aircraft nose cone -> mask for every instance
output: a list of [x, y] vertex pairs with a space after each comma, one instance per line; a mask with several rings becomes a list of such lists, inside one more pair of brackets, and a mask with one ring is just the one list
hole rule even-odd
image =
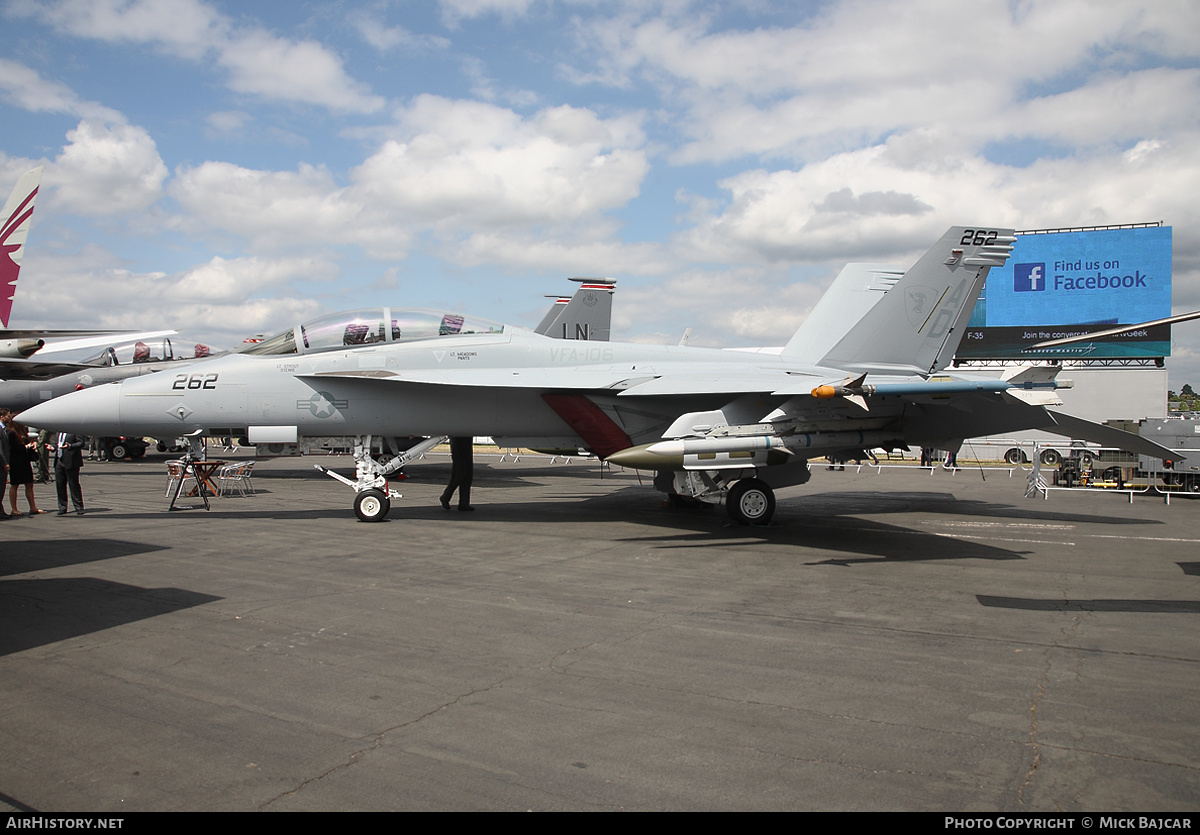
[[25, 425], [56, 431], [65, 431], [86, 435], [120, 435], [120, 385], [106, 384], [68, 394], [31, 407], [18, 415], [17, 419]]

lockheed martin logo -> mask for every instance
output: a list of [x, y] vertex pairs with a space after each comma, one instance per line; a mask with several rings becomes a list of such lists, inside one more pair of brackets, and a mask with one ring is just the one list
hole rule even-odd
[[1014, 292], [1037, 292], [1046, 290], [1046, 273], [1044, 263], [1014, 264]]
[[318, 391], [309, 398], [297, 401], [297, 408], [301, 410], [307, 409], [315, 418], [329, 418], [339, 410], [345, 410], [348, 406], [348, 399], [337, 399], [327, 392]]

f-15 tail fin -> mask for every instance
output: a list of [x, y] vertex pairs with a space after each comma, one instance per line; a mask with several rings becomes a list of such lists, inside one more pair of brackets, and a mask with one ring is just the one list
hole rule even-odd
[[37, 167], [20, 178], [5, 204], [0, 219], [0, 326], [7, 327], [11, 312], [19, 272], [24, 251], [24, 245], [43, 168]]
[[569, 278], [582, 284], [570, 300], [558, 298], [534, 332], [556, 338], [574, 340], [608, 341], [610, 337], [612, 301], [616, 280], [611, 278]]
[[871, 307], [819, 361], [818, 365], [859, 373], [932, 374], [946, 367], [954, 356], [990, 268], [1005, 264], [1016, 237], [1012, 230], [980, 227], [953, 227]]

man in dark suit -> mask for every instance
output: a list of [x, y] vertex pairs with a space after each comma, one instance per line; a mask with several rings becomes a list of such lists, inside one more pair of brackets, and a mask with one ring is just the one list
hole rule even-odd
[[67, 501], [68, 487], [69, 485], [71, 501], [77, 514], [81, 515], [85, 513], [79, 477], [82, 464], [82, 450], [85, 445], [85, 440], [82, 436], [65, 433], [59, 433], [54, 436], [56, 442], [54, 446], [54, 462], [59, 516], [66, 515], [68, 506]]
[[444, 509], [449, 510], [451, 501], [456, 490], [459, 494], [459, 512], [473, 511], [474, 507], [470, 504], [470, 495], [473, 478], [473, 436], [466, 437], [451, 437], [449, 441], [452, 459], [452, 468], [451, 479], [440, 498], [440, 502]]

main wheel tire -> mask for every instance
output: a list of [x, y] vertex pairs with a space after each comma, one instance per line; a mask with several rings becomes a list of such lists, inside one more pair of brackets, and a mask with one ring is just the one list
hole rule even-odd
[[1057, 450], [1051, 449], [1046, 449], [1041, 454], [1041, 463], [1045, 466], [1057, 466], [1061, 460], [1061, 455]]
[[168, 445], [161, 441], [156, 442], [156, 450], [160, 453], [164, 453], [168, 451]]
[[1092, 453], [1087, 451], [1080, 453], [1078, 459], [1080, 467], [1089, 466], [1093, 466], [1095, 462], [1095, 459]]
[[728, 493], [726, 501], [727, 512], [734, 521], [746, 525], [759, 525], [768, 523], [774, 512], [776, 503], [773, 491], [766, 483], [757, 479], [744, 479], [735, 483]]
[[122, 460], [128, 457], [128, 449], [123, 443], [116, 443], [111, 446], [109, 453], [109, 458], [112, 460]]
[[131, 450], [130, 457], [133, 459], [139, 459], [144, 457], [146, 453], [146, 447], [136, 447]]
[[1027, 463], [1027, 459], [1021, 449], [1015, 448], [1011, 448], [1005, 454], [1004, 459], [1007, 464], [1015, 466], [1020, 464]]
[[360, 521], [369, 522], [383, 521], [390, 509], [390, 500], [386, 494], [376, 489], [370, 489], [357, 494], [354, 503], [354, 510]]

